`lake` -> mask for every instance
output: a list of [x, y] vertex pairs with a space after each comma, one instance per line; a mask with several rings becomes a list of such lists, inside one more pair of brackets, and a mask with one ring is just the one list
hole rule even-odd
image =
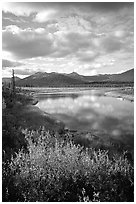
[[57, 93], [39, 94], [38, 99], [39, 101], [37, 105], [40, 109], [52, 115], [57, 119], [65, 123], [66, 127], [72, 130], [85, 131], [96, 131], [104, 134], [112, 138], [130, 146], [133, 148], [134, 142], [134, 103], [119, 97], [119, 98], [112, 97], [106, 96], [99, 91], [93, 90], [88, 90], [83, 92], [71, 93]]

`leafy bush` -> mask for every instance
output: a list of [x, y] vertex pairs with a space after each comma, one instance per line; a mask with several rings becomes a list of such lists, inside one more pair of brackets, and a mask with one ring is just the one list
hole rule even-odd
[[133, 201], [133, 166], [121, 155], [115, 155], [109, 160], [108, 151], [100, 150], [97, 151], [93, 149], [83, 149], [81, 146], [73, 144], [69, 139], [64, 140], [59, 138], [59, 135], [52, 135], [42, 129], [37, 138], [37, 131], [29, 131], [25, 130], [24, 133], [28, 142], [28, 153], [26, 153], [22, 150], [17, 153], [15, 159], [13, 157], [7, 169], [3, 163], [3, 184], [4, 188], [3, 197], [3, 201], [11, 201], [42, 202], [42, 201], [46, 202], [50, 201], [54, 202], [71, 201], [92, 201], [111, 202]]

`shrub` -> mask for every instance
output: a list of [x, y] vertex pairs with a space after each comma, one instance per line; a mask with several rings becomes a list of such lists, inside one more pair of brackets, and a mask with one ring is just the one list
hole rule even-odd
[[[28, 142], [28, 153], [26, 153], [22, 150], [14, 157], [8, 166], [8, 173], [3, 164], [3, 174], [4, 179], [3, 183], [5, 191], [3, 201], [11, 201], [42, 202], [42, 201], [46, 202], [50, 201], [54, 202], [73, 201], [92, 201], [111, 202], [133, 201], [133, 166], [121, 155], [114, 155], [112, 159], [109, 159], [108, 152], [109, 151], [89, 149], [84, 150], [81, 146], [73, 144], [69, 139], [66, 141], [60, 140], [57, 135], [52, 135], [48, 132], [41, 130], [38, 139], [34, 140], [33, 139], [37, 133], [36, 131], [29, 131], [25, 130], [24, 133]], [[5, 176], [8, 174], [8, 178]]]

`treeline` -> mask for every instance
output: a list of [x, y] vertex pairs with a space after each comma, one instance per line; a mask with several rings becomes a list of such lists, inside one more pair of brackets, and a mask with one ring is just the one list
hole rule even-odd
[[126, 82], [112, 81], [102, 81], [100, 82], [89, 82], [91, 83], [87, 84], [88, 86], [97, 87], [124, 87], [129, 86], [130, 87], [134, 87], [134, 82]]
[[50, 88], [55, 87], [69, 87], [67, 88], [72, 87], [134, 87], [134, 82], [123, 82], [115, 81], [117, 82], [113, 81], [98, 81], [100, 82], [95, 81], [94, 82], [90, 82], [88, 83], [87, 81], [87, 83], [72, 85], [73, 84], [65, 85], [66, 86], [59, 84], [56, 86], [56, 84], [54, 85], [53, 83], [50, 85], [45, 84], [44, 86], [44, 84], [41, 86], [34, 84], [28, 84], [18, 85], [18, 87], [52, 87]]

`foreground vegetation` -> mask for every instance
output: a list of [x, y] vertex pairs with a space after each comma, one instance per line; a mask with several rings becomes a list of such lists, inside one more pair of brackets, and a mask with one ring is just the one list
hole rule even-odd
[[32, 132], [25, 130], [24, 133], [28, 143], [28, 149], [25, 153], [22, 149], [17, 153], [15, 158], [12, 157], [11, 161], [8, 166], [8, 171], [3, 164], [3, 171], [4, 201], [9, 201], [44, 202], [50, 201], [54, 202], [71, 201], [91, 201], [112, 202], [133, 201], [133, 167], [123, 155], [113, 155], [112, 159], [109, 159], [108, 152], [103, 150], [85, 149], [78, 145], [73, 144], [69, 138], [71, 135], [67, 135], [67, 140], [59, 139], [59, 135], [54, 135], [54, 136], [43, 130], [39, 132], [33, 130]]
[[8, 202], [50, 202], [48, 201], [57, 202], [62, 202], [67, 201], [71, 202], [86, 201], [115, 202], [130, 202], [134, 200], [134, 193], [133, 195], [134, 185], [133, 181], [134, 175], [133, 161], [131, 163], [125, 152], [121, 153], [116, 153], [109, 157], [109, 151], [104, 149], [84, 148], [79, 145], [72, 142], [72, 134], [69, 132], [62, 134], [55, 132], [48, 132], [45, 127], [35, 130], [22, 129], [17, 118], [13, 111], [16, 105], [20, 107], [30, 102], [31, 98], [23, 94], [13, 94], [8, 89], [2, 93], [7, 106], [3, 110], [3, 153], [2, 188], [3, 192], [2, 193], [3, 201]]

